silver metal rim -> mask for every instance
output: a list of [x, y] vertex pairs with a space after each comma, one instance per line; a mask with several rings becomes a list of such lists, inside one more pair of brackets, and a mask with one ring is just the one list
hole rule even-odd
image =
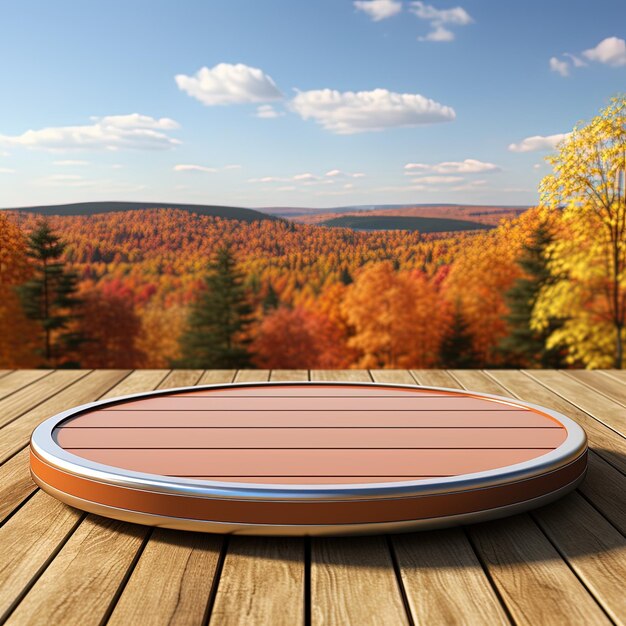
[[[576, 422], [557, 412], [538, 405], [496, 395], [449, 388], [386, 383], [305, 381], [267, 382], [237, 383], [182, 387], [123, 396], [81, 405], [47, 419], [36, 428], [31, 437], [31, 447], [36, 455], [51, 466], [68, 473], [111, 485], [190, 497], [247, 500], [297, 501], [320, 500], [365, 500], [420, 496], [467, 491], [525, 480], [548, 473], [571, 463], [581, 456], [587, 449], [587, 439], [584, 431]], [[191, 391], [274, 386], [356, 386], [441, 391], [484, 399], [514, 407], [539, 411], [553, 418], [563, 425], [567, 433], [566, 440], [556, 449], [528, 461], [486, 471], [444, 478], [382, 483], [301, 485], [226, 482], [167, 477], [124, 469], [93, 462], [68, 452], [57, 444], [52, 435], [54, 429], [62, 422], [87, 411], [131, 400]]]

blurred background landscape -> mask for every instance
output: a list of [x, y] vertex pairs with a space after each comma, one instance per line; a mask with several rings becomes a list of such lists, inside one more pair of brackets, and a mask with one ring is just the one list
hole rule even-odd
[[321, 1], [313, 6], [283, 2], [192, 2], [177, 8], [166, 2], [109, 3], [102, 13], [93, 4], [76, 13], [68, 0], [51, 5], [31, 0], [0, 9], [7, 32], [0, 75], [8, 95], [0, 104], [0, 368], [53, 367], [114, 368], [331, 368], [623, 367], [626, 318], [626, 110], [626, 42], [619, 31], [626, 9], [622, 3], [601, 0], [591, 22], [580, 17], [589, 8], [582, 2], [525, 3], [523, 7], [499, 3], [402, 2], [398, 0]]

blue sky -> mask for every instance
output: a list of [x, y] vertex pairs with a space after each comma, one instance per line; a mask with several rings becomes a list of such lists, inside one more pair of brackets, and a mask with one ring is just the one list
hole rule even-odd
[[135, 200], [259, 206], [334, 206], [358, 204], [448, 202], [479, 204], [529, 204], [537, 201], [537, 183], [548, 170], [542, 161], [559, 138], [579, 120], [591, 117], [613, 95], [626, 90], [626, 4], [621, 0], [528, 0], [524, 2], [475, 0], [419, 2], [392, 0], [215, 0], [174, 2], [170, 0], [89, 2], [21, 0], [0, 5], [0, 76], [0, 207], [94, 200]]

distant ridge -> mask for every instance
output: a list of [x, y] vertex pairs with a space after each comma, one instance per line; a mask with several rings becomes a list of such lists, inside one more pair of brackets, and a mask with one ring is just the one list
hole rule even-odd
[[355, 230], [373, 231], [378, 230], [398, 230], [419, 231], [423, 233], [456, 232], [461, 231], [486, 230], [493, 228], [493, 226], [472, 221], [446, 218], [419, 217], [409, 216], [390, 216], [351, 215], [333, 218], [319, 223], [320, 226], [349, 228]]
[[26, 212], [50, 216], [85, 216], [105, 213], [162, 208], [178, 209], [202, 215], [240, 220], [248, 222], [263, 220], [276, 220], [280, 218], [251, 209], [236, 207], [154, 202], [131, 202], [115, 201], [105, 202], [87, 202], [53, 205], [7, 208], [6, 210]]

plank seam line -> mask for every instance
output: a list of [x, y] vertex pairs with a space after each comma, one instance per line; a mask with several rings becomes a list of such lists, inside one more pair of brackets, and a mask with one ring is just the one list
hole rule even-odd
[[407, 593], [402, 576], [399, 564], [392, 540], [388, 534], [385, 538], [386, 543], [390, 556], [397, 586], [400, 594], [407, 618], [407, 620], [410, 626], [415, 626], [415, 621], [411, 609]]
[[339, 429], [350, 430], [373, 429], [404, 429], [419, 430], [423, 429], [452, 430], [475, 430], [486, 429], [509, 430], [535, 430], [539, 429], [546, 430], [562, 430], [561, 426], [447, 426], [275, 426], [269, 426], [265, 427], [257, 426], [68, 426], [61, 426], [56, 426], [54, 430], [83, 430], [94, 429], [117, 430], [124, 429], [147, 430], [170, 429], [197, 429], [210, 430], [215, 429], [232, 430], [239, 429], [252, 430], [277, 429], [281, 430], [304, 429], [320, 430]]
[[154, 530], [154, 527], [141, 527], [145, 534], [142, 541], [117, 588], [110, 601], [101, 619], [100, 624], [104, 625], [108, 622], [111, 616], [139, 561], [139, 560], [145, 549], [149, 540], [153, 534]]
[[577, 488], [575, 491], [602, 517], [621, 535], [626, 538], [626, 534], [598, 507], [592, 499], [582, 492], [580, 488]]
[[462, 526], [461, 529], [465, 536], [474, 555], [495, 595], [507, 618], [512, 625], [517, 623], [512, 614], [505, 600], [505, 599], [493, 577], [486, 562], [483, 558], [466, 526]]
[[29, 500], [33, 498], [35, 494], [39, 491], [39, 488], [33, 485], [34, 487], [33, 491], [29, 494], [14, 507], [6, 516], [0, 523], [0, 529], [18, 512], [26, 505]]
[[549, 387], [540, 380], [534, 377], [525, 370], [521, 370], [521, 373], [550, 391], [568, 403], [584, 413], [616, 434], [622, 439], [626, 439], [624, 435], [609, 424], [593, 415], [579, 405], [574, 401], [569, 399], [561, 393], [556, 390]]
[[612, 624], [616, 623], [603, 605], [601, 601], [590, 587], [588, 587], [584, 580], [579, 574], [573, 565], [560, 548], [557, 541], [553, 540], [550, 535], [536, 515], [534, 511], [530, 511], [529, 515], [538, 529], [552, 546], [575, 577], [588, 594], [598, 606], [602, 612]]
[[[55, 397], [69, 388], [85, 379], [88, 376], [96, 370], [87, 370], [83, 375], [61, 387], [50, 395], [26, 409], [10, 420], [0, 426], [0, 430], [5, 428], [10, 424], [14, 423], [14, 422], [35, 409], [41, 405]], [[55, 372], [59, 370], [52, 370]]]
[[355, 451], [362, 450], [472, 450], [554, 450], [555, 447], [471, 447], [452, 447], [448, 446], [434, 447], [413, 447], [409, 446], [375, 447], [327, 447], [323, 446], [319, 447], [292, 446], [280, 447], [225, 447], [227, 446], [215, 447], [196, 446], [190, 447], [154, 447], [147, 446], [143, 447], [64, 447], [63, 449], [69, 452], [76, 450], [131, 450], [135, 451], [146, 450], [351, 450]]
[[210, 622], [216, 601], [218, 590], [220, 584], [225, 561], [230, 540], [230, 535], [224, 535], [223, 537], [219, 555], [214, 572], [213, 580], [211, 586], [202, 623], [203, 626], [207, 626]]
[[3, 615], [0, 615], [0, 623], [4, 623], [16, 609], [34, 586], [46, 570], [65, 546], [78, 527], [87, 517], [87, 513], [82, 513], [66, 534], [60, 541], [47, 558], [33, 575], [28, 582], [23, 585], [20, 591]]
[[[14, 389], [5, 395], [0, 397], [2, 401], [8, 398], [19, 392], [24, 390], [33, 385], [43, 380], [48, 377], [52, 374], [54, 370], [49, 370], [46, 374], [35, 380], [22, 385]], [[1, 379], [5, 376], [0, 376]]]
[[564, 374], [568, 378], [576, 383], [588, 388], [590, 390], [610, 401], [617, 404], [623, 408], [626, 408], [626, 404], [612, 396], [601, 390], [592, 386], [588, 382], [581, 379], [577, 378], [571, 374], [568, 370], [556, 370], [559, 372]]

